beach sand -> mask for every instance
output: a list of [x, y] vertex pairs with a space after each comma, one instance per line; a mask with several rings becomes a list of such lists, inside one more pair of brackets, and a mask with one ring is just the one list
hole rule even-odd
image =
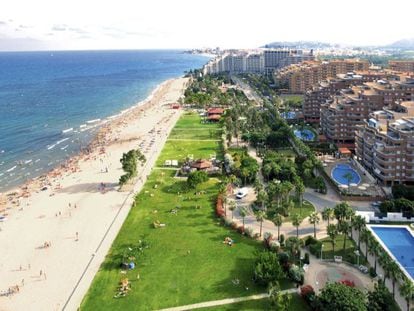
[[[87, 152], [74, 158], [55, 170], [6, 196], [10, 208], [6, 210], [7, 218], [0, 226], [0, 310], [76, 310], [94, 277], [128, 213], [135, 193], [139, 191], [153, 167], [170, 131], [180, 116], [181, 111], [171, 109], [169, 104], [176, 102], [182, 94], [188, 79], [181, 78], [164, 82], [146, 103], [135, 107], [103, 127]], [[121, 168], [120, 160], [122, 153], [138, 148], [145, 154], [147, 161], [139, 170], [138, 177], [130, 186], [118, 191], [118, 181], [123, 172]], [[12, 294], [4, 295], [10, 290]], [[41, 191], [44, 186], [48, 190]]]

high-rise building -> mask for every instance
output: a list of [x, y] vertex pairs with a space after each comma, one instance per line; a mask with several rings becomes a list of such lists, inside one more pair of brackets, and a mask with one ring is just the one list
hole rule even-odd
[[389, 68], [392, 70], [402, 72], [409, 72], [414, 73], [414, 60], [391, 60], [393, 61], [389, 61]]
[[400, 76], [398, 80], [380, 80], [372, 82], [367, 82], [359, 86], [354, 86], [340, 91], [340, 95], [334, 95], [326, 103], [321, 105], [320, 113], [321, 117], [320, 121], [322, 130], [328, 139], [341, 144], [350, 144], [348, 147], [352, 148], [355, 137], [355, 132], [358, 126], [364, 124], [370, 113], [384, 108], [389, 109], [393, 109], [396, 101], [409, 101], [413, 100], [414, 92], [414, 79], [406, 76]]
[[274, 80], [276, 85], [286, 87], [290, 93], [298, 93], [303, 94], [314, 86], [320, 82], [330, 78], [334, 78], [339, 74], [344, 74], [359, 71], [368, 71], [369, 67], [369, 62], [365, 60], [353, 59], [346, 59], [347, 60], [315, 61], [306, 61], [301, 63], [295, 64], [279, 69], [274, 72]]
[[390, 186], [396, 183], [414, 183], [414, 101], [406, 101], [404, 102], [397, 102], [392, 109], [387, 109], [373, 112], [369, 115], [369, 119], [364, 121], [364, 124], [359, 127], [356, 132], [356, 152], [357, 160], [373, 174], [382, 184]]

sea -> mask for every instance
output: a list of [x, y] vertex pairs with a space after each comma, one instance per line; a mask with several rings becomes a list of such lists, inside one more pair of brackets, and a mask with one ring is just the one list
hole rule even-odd
[[141, 50], [137, 51], [69, 51], [47, 52], [0, 52], [0, 193], [12, 188], [49, 171], [77, 153], [91, 141], [102, 123], [114, 116], [146, 99], [157, 86], [168, 79], [182, 76], [191, 69], [200, 68], [209, 60], [206, 56], [187, 54], [177, 50]]

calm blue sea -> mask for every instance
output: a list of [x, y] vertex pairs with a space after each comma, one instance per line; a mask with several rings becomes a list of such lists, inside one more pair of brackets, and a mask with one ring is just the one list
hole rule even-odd
[[96, 131], [91, 120], [102, 119], [118, 113], [145, 99], [157, 85], [170, 78], [182, 76], [185, 71], [200, 67], [208, 60], [205, 56], [184, 54], [180, 51], [149, 50], [145, 51], [98, 51], [54, 52], [26, 52], [0, 53], [0, 192], [40, 175], [49, 170], [77, 152], [88, 143]]

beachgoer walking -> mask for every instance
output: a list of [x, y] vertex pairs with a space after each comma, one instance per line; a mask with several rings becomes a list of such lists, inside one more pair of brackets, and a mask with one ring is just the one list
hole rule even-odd
[[78, 241], [79, 237], [79, 235], [77, 231], [76, 233], [76, 241]]
[[42, 276], [43, 272], [44, 271], [40, 270], [40, 276]]
[[24, 286], [24, 277], [21, 282], [21, 286]]

